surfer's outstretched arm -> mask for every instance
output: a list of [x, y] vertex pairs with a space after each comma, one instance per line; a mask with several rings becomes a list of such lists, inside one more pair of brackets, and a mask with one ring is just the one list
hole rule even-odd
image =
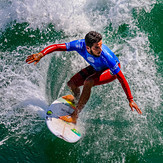
[[125, 93], [126, 93], [126, 95], [129, 101], [129, 105], [132, 111], [134, 111], [134, 108], [139, 114], [143, 114], [142, 113], [138, 106], [137, 105], [133, 100], [133, 95], [132, 97], [131, 91], [129, 85], [122, 72], [120, 70], [117, 75], [117, 78], [121, 84]]
[[34, 62], [34, 64], [37, 64], [40, 60], [40, 59], [46, 55], [55, 51], [67, 51], [66, 44], [65, 43], [63, 44], [54, 44], [47, 47], [40, 52], [35, 54], [29, 55], [26, 60], [27, 63], [29, 64]]

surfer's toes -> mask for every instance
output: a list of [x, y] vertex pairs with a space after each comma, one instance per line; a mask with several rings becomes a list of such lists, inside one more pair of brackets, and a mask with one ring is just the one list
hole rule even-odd
[[59, 117], [60, 119], [70, 123], [76, 123], [76, 119], [73, 118], [69, 115], [65, 115], [67, 116], [63, 116]]
[[67, 96], [62, 96], [62, 98], [73, 103], [75, 105], [79, 104], [78, 103], [78, 100], [80, 99], [76, 99], [73, 95], [65, 95]]
[[75, 101], [74, 100], [74, 96], [72, 95], [65, 95], [67, 96], [62, 96], [62, 98], [71, 102]]

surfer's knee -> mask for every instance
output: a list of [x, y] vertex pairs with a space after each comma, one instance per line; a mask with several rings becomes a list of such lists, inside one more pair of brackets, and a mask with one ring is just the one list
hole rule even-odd
[[94, 80], [91, 78], [87, 78], [84, 82], [84, 86], [90, 88], [92, 88], [94, 84]]
[[75, 83], [71, 80], [70, 79], [67, 83], [67, 86], [72, 89], [75, 88], [76, 88], [76, 87]]

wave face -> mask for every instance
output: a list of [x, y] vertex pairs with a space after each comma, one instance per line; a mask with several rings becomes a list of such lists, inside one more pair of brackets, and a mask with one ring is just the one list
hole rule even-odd
[[[162, 9], [163, 5], [161, 1], [151, 0], [134, 0], [130, 1], [124, 0], [81, 0], [77, 1], [73, 0], [66, 1], [62, 0], [32, 0], [0, 0], [0, 12], [1, 16], [0, 27], [0, 119], [0, 146], [1, 154], [0, 159], [3, 162], [54, 162], [99, 162], [163, 162], [162, 151], [163, 138], [162, 127], [163, 121], [162, 112], [162, 68], [163, 62], [162, 53], [163, 41], [161, 40], [162, 30]], [[66, 84], [70, 78], [88, 64], [75, 52], [56, 52], [48, 55], [41, 60], [36, 66], [26, 64], [25, 60], [28, 55], [39, 52], [47, 46], [51, 44], [68, 42], [77, 39], [84, 38], [85, 34], [91, 30], [95, 30], [99, 32], [103, 35], [103, 43], [109, 46], [115, 53], [118, 57], [121, 63], [123, 72], [130, 86], [134, 99], [141, 108], [144, 115], [140, 116], [135, 112], [131, 112], [125, 94], [118, 81], [93, 88], [91, 96], [86, 106], [80, 114], [79, 118], [79, 122], [83, 130], [83, 138], [75, 144], [69, 144], [55, 137], [47, 128], [44, 120], [47, 107], [57, 98], [70, 92]]]

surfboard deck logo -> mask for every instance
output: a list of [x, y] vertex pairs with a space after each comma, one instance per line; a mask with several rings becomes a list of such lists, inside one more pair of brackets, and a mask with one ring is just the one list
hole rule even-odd
[[71, 123], [66, 122], [58, 118], [61, 116], [69, 115], [73, 113], [74, 111], [75, 106], [71, 101], [64, 99], [61, 97], [57, 99], [48, 107], [46, 114], [46, 123], [50, 131], [56, 136], [70, 143], [74, 143], [78, 141], [81, 137], [82, 136], [80, 131], [80, 127], [77, 124]]

